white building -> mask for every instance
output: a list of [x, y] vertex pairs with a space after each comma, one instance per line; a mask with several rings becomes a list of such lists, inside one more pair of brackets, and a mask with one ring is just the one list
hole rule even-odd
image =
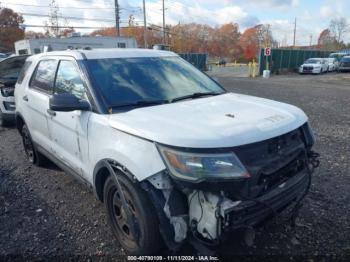
[[112, 37], [98, 36], [96, 37], [79, 37], [57, 38], [50, 38], [32, 39], [22, 40], [15, 42], [15, 46], [16, 54], [19, 55], [29, 54], [30, 55], [40, 53], [46, 51], [52, 51], [72, 49], [83, 49], [110, 48], [137, 48], [137, 44], [135, 38], [121, 37]]

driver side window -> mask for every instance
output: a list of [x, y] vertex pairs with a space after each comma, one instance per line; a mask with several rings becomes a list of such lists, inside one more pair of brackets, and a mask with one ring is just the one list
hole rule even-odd
[[83, 100], [87, 100], [87, 98], [84, 85], [82, 79], [81, 79], [79, 70], [73, 61], [65, 60], [61, 60], [59, 66], [56, 78], [54, 92], [56, 94], [69, 93], [74, 95], [79, 99]]

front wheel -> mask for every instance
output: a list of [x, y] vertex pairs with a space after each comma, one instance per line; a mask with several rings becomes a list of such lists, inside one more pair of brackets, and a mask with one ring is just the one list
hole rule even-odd
[[[126, 210], [123, 204], [121, 192], [120, 192], [111, 175], [106, 180], [104, 188], [104, 201], [111, 227], [116, 237], [124, 249], [131, 255], [151, 255], [158, 251], [161, 247], [161, 245], [158, 219], [154, 208], [145, 191], [140, 188], [139, 184], [131, 182], [128, 178], [123, 175], [118, 175], [118, 180], [126, 201], [128, 210]], [[133, 219], [128, 219], [128, 213], [131, 218]]]

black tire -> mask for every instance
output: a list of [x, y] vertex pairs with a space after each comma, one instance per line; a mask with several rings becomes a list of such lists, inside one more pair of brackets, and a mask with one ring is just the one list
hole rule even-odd
[[138, 229], [139, 235], [138, 240], [135, 240], [130, 231], [130, 227], [125, 219], [125, 212], [123, 212], [121, 208], [120, 195], [118, 192], [117, 187], [111, 176], [108, 177], [104, 186], [104, 201], [110, 225], [114, 234], [123, 248], [124, 248], [129, 255], [152, 255], [161, 249], [161, 238], [160, 236], [158, 219], [152, 203], [150, 201], [145, 191], [140, 188], [139, 184], [131, 182], [128, 178], [123, 175], [118, 175], [118, 180], [128, 204], [129, 209], [132, 213]]
[[6, 127], [10, 125], [10, 122], [6, 120], [3, 118], [3, 115], [0, 109], [0, 127]]
[[47, 158], [39, 152], [36, 149], [32, 141], [30, 133], [28, 127], [24, 124], [21, 131], [23, 146], [24, 146], [24, 150], [29, 161], [29, 162], [38, 166], [42, 166], [46, 164], [47, 162]]

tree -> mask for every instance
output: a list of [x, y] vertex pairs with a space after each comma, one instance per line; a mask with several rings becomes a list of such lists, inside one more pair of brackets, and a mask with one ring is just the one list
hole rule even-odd
[[95, 30], [89, 34], [91, 35], [89, 36], [116, 36], [116, 29], [113, 27], [109, 27], [107, 28], [106, 28]]
[[242, 35], [240, 39], [240, 45], [243, 51], [244, 58], [248, 61], [250, 61], [257, 58], [259, 54], [259, 48], [268, 47], [277, 47], [277, 43], [273, 38], [271, 30], [269, 25], [265, 25], [261, 24], [247, 29]]
[[[124, 36], [133, 37], [136, 39], [138, 46], [142, 46], [143, 44], [143, 33], [144, 27], [142, 26], [136, 26], [136, 25], [132, 27], [122, 28], [121, 29], [121, 35]], [[162, 36], [160, 31], [149, 28], [148, 31], [148, 43], [150, 46], [161, 43], [162, 39]], [[110, 27], [106, 28], [100, 29], [94, 31], [90, 33], [90, 36], [116, 36], [116, 31], [115, 27]]]
[[318, 47], [322, 50], [327, 51], [331, 51], [336, 49], [336, 44], [337, 46], [336, 40], [332, 35], [331, 31], [328, 29], [324, 29], [320, 34], [318, 40]]
[[7, 8], [0, 8], [0, 47], [1, 51], [13, 51], [14, 49], [14, 42], [23, 39], [24, 35], [24, 31], [25, 30], [21, 29], [21, 24], [23, 24], [24, 20], [22, 16], [15, 12], [11, 9]]
[[60, 36], [67, 37], [68, 35], [76, 32], [74, 28], [72, 27], [67, 28], [65, 29], [60, 31]]
[[214, 57], [224, 57], [232, 60], [234, 59], [238, 59], [240, 54], [239, 40], [240, 34], [238, 25], [233, 23], [225, 24], [219, 27], [213, 28], [207, 25], [192, 23], [188, 24], [179, 24], [169, 28], [170, 40], [170, 44], [173, 51], [181, 53], [194, 52], [208, 53]]
[[240, 45], [243, 51], [243, 55], [245, 59], [245, 60], [250, 61], [256, 58], [258, 54], [259, 50], [259, 44], [258, 31], [257, 27], [253, 27], [245, 30], [240, 39]]
[[230, 58], [231, 60], [238, 59], [240, 55], [240, 49], [239, 40], [241, 35], [239, 31], [239, 27], [238, 24], [233, 23], [229, 23], [221, 26], [212, 31], [211, 36], [209, 40], [209, 47], [208, 49], [209, 53], [215, 56], [222, 57]]
[[337, 43], [341, 43], [343, 40], [344, 35], [348, 30], [348, 26], [346, 18], [342, 17], [340, 18], [332, 19], [329, 27], [333, 37], [334, 37]]

